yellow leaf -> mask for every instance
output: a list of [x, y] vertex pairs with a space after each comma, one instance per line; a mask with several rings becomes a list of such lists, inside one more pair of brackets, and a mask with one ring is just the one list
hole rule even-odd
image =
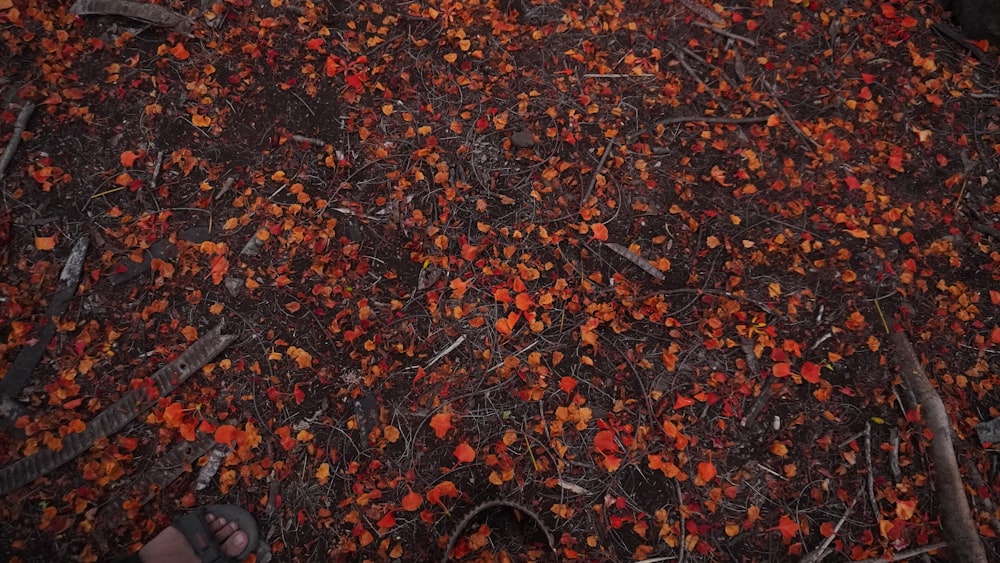
[[192, 117], [192, 122], [195, 126], [200, 127], [206, 127], [211, 125], [212, 121], [210, 117], [197, 114]]
[[457, 54], [455, 53], [449, 53], [444, 55], [444, 60], [449, 63], [454, 63], [457, 59]]
[[785, 457], [788, 453], [788, 449], [786, 445], [780, 442], [774, 442], [769, 449], [771, 453], [780, 457]]
[[391, 115], [394, 111], [394, 106], [391, 104], [387, 103], [382, 105], [381, 108], [382, 113], [387, 116]]

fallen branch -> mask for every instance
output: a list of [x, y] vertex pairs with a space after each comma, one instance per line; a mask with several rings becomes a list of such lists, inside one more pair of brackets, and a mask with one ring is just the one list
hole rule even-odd
[[213, 329], [189, 347], [174, 360], [162, 367], [150, 377], [150, 386], [131, 390], [91, 420], [82, 432], [67, 435], [60, 440], [62, 449], [58, 451], [49, 449], [42, 450], [0, 469], [0, 495], [4, 495], [45, 475], [89, 449], [98, 440], [118, 432], [140, 414], [156, 404], [158, 398], [167, 395], [227, 347], [237, 335], [221, 334], [226, 322], [222, 321]]
[[[901, 561], [912, 558], [934, 551], [947, 548], [948, 544], [942, 542], [898, 552], [892, 554], [893, 561]], [[870, 558], [853, 562], [854, 563], [885, 563], [888, 561], [884, 558]]]
[[8, 166], [12, 159], [13, 155], [20, 143], [22, 134], [25, 130], [28, 122], [36, 106], [32, 102], [27, 102], [22, 108], [15, 123], [14, 130], [11, 138], [0, 160], [0, 181], [4, 178]]
[[[713, 116], [681, 116], [666, 118], [653, 123], [651, 129], [654, 129], [659, 126], [665, 126], [682, 123], [731, 124], [747, 124], [762, 123], [766, 122], [770, 119], [771, 115], [760, 116], [736, 118]], [[631, 135], [628, 139], [629, 144], [650, 128], [646, 129], [641, 129]]]
[[135, 2], [128, 0], [77, 0], [70, 9], [70, 13], [78, 15], [105, 15], [118, 16], [140, 21], [158, 27], [171, 28], [178, 32], [187, 33], [191, 32], [191, 22], [185, 17], [173, 11], [158, 5]]
[[714, 26], [703, 22], [693, 22], [693, 24], [723, 36], [742, 42], [751, 46], [755, 46], [758, 44], [753, 40], [745, 37]]
[[953, 444], [951, 423], [943, 402], [928, 379], [908, 338], [901, 332], [891, 332], [890, 338], [900, 373], [909, 388], [913, 390], [920, 407], [927, 426], [933, 433], [928, 451], [934, 467], [936, 488], [941, 522], [947, 538], [950, 559], [967, 563], [986, 563], [987, 559], [984, 547], [978, 534], [976, 523], [973, 519], [957, 462]]
[[596, 185], [598, 177], [606, 161], [615, 142], [614, 138], [608, 140], [608, 142], [596, 168], [594, 171], [591, 181], [586, 190], [581, 197], [580, 206], [582, 211], [593, 190]]
[[7, 373], [0, 382], [0, 397], [17, 397], [29, 381], [30, 376], [40, 361], [48, 345], [56, 333], [56, 326], [59, 318], [63, 316], [67, 310], [70, 302], [76, 293], [86, 253], [89, 246], [89, 238], [85, 235], [76, 241], [61, 272], [59, 288], [48, 304], [35, 343], [21, 350]]
[[800, 129], [788, 111], [782, 104], [777, 94], [775, 87], [768, 83], [767, 86], [772, 95], [778, 110], [782, 115], [787, 123], [799, 137], [816, 148], [820, 147], [819, 143], [808, 136]]
[[829, 535], [819, 547], [811, 552], [801, 559], [799, 563], [818, 563], [823, 560], [826, 556], [833, 551], [829, 547], [832, 542], [843, 525], [857, 502], [856, 497], [847, 508], [842, 516], [834, 528], [833, 533]]

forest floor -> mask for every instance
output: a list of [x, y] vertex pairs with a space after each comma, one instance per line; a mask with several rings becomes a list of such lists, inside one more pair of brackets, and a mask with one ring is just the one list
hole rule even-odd
[[[160, 1], [184, 20], [169, 29], [114, 15], [74, 15], [67, 0], [0, 0], [0, 148], [8, 145], [24, 105], [36, 104], [0, 185], [0, 372], [10, 377], [17, 357], [38, 342], [72, 246], [89, 240], [77, 289], [30, 377], [11, 392], [0, 437], [0, 484], [17, 462], [90, 432], [88, 422], [224, 321], [235, 341], [124, 427], [0, 500], [0, 558], [13, 561], [93, 561], [135, 550], [173, 518], [194, 506], [225, 501], [248, 507], [261, 527], [257, 561], [440, 561], [464, 516], [474, 513], [449, 554], [456, 560], [554, 560], [545, 535], [551, 532], [559, 560], [799, 561], [833, 535], [826, 562], [886, 557], [943, 541], [922, 417], [909, 410], [889, 343], [889, 331], [906, 331], [952, 416], [959, 461], [988, 554], [1000, 561], [996, 528], [1000, 467], [997, 449], [976, 439], [975, 425], [1000, 416], [1000, 88], [995, 47], [981, 58], [932, 27], [948, 20], [935, 2], [740, 1], [723, 5], [682, 1], [419, 0], [404, 2], [276, 0]], [[222, 465], [199, 491], [193, 485], [212, 454]], [[92, 13], [114, 2], [82, 0]], [[509, 501], [474, 514], [480, 502]]]

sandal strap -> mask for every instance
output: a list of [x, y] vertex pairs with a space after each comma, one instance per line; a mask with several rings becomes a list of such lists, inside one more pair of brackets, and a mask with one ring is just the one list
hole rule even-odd
[[205, 508], [200, 508], [181, 517], [173, 522], [172, 526], [180, 531], [200, 559], [202, 563], [229, 563], [234, 561], [222, 553], [218, 542], [205, 521]]

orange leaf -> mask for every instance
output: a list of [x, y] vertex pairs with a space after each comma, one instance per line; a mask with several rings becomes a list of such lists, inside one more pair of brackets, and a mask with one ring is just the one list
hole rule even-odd
[[432, 490], [427, 493], [427, 500], [433, 504], [441, 504], [441, 500], [442, 496], [452, 498], [456, 498], [460, 496], [460, 494], [453, 482], [449, 480], [450, 481], [444, 481], [435, 486]]
[[223, 256], [219, 255], [212, 258], [210, 262], [211, 266], [210, 274], [214, 285], [219, 285], [228, 272], [229, 266], [229, 261]]
[[504, 335], [509, 336], [511, 335], [514, 327], [520, 317], [520, 313], [516, 312], [510, 312], [507, 317], [498, 319], [495, 325], [497, 331]]
[[903, 520], [908, 520], [913, 517], [917, 504], [917, 500], [897, 500], [895, 512], [897, 517]]
[[449, 286], [452, 290], [452, 298], [457, 299], [461, 299], [466, 292], [469, 284], [459, 278], [455, 278], [450, 281]]
[[328, 463], [322, 463], [315, 473], [316, 478], [321, 485], [327, 483], [330, 477], [330, 467]]
[[454, 450], [453, 455], [457, 458], [458, 462], [462, 462], [469, 463], [475, 460], [476, 456], [476, 451], [466, 442], [461, 442]]
[[506, 288], [499, 288], [494, 291], [493, 295], [495, 300], [502, 303], [510, 303], [514, 301], [514, 298], [510, 296], [510, 291]]
[[801, 375], [807, 382], [815, 384], [820, 382], [820, 366], [811, 362], [807, 361], [803, 363], [800, 371]]
[[592, 233], [595, 240], [602, 241], [606, 241], [608, 238], [608, 232], [607, 228], [604, 224], [600, 223], [595, 223], [590, 225], [590, 229]]
[[433, 428], [438, 439], [443, 439], [452, 427], [451, 420], [451, 413], [438, 413], [432, 417], [430, 424], [431, 428]]
[[401, 506], [404, 510], [412, 512], [420, 508], [422, 504], [423, 500], [422, 496], [410, 490], [410, 492], [402, 498]]
[[170, 48], [170, 52], [176, 59], [181, 60], [186, 60], [190, 57], [190, 53], [187, 50], [183, 44], [179, 43]]
[[225, 424], [217, 428], [214, 434], [214, 438], [217, 443], [224, 444], [230, 444], [237, 440], [240, 432], [239, 429], [231, 425]]
[[204, 115], [196, 114], [192, 116], [192, 124], [198, 127], [207, 127], [212, 124], [212, 119]]
[[706, 483], [712, 480], [717, 474], [717, 470], [713, 463], [709, 462], [700, 462], [698, 465], [698, 476], [702, 482]]
[[130, 150], [121, 153], [120, 157], [120, 161], [123, 166], [127, 168], [132, 167], [135, 161], [143, 156], [144, 150], [139, 153], [134, 152]]
[[528, 311], [533, 305], [533, 301], [531, 297], [526, 293], [518, 293], [515, 299], [515, 305], [518, 310], [523, 311]]
[[177, 402], [173, 402], [164, 409], [163, 419], [169, 428], [176, 428], [180, 426], [183, 420], [184, 413], [183, 412], [183, 405]]
[[994, 327], [991, 331], [990, 335], [990, 339], [992, 343], [996, 344], [1000, 344], [1000, 327]]
[[41, 250], [53, 250], [56, 245], [56, 238], [53, 234], [53, 236], [43, 237], [35, 237], [35, 243], [36, 249]]
[[775, 530], [779, 531], [786, 542], [791, 541], [799, 531], [799, 524], [786, 515], [782, 515], [777, 526], [768, 530]]
[[791, 373], [791, 367], [789, 363], [776, 363], [772, 368], [773, 375], [776, 377], [788, 377]]

